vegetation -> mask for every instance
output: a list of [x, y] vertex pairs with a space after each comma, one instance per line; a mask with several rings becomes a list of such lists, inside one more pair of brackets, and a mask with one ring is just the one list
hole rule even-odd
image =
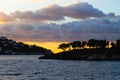
[[[64, 51], [68, 50], [66, 49], [70, 50], [72, 46], [72, 48], [73, 50], [78, 49], [92, 48], [90, 49], [95, 48], [93, 49], [98, 48], [106, 48], [108, 46], [109, 49], [109, 41], [103, 40], [99, 40], [91, 39], [89, 40], [87, 41], [89, 42], [83, 41], [75, 41], [68, 43], [63, 43], [59, 45], [58, 49], [62, 49]], [[111, 45], [112, 46], [116, 46], [116, 44], [112, 42]]]
[[119, 59], [120, 61], [120, 40], [116, 40], [116, 42], [110, 42], [106, 40], [101, 40], [91, 39], [87, 41], [75, 41], [67, 43], [63, 43], [58, 46], [58, 48], [63, 50], [64, 51], [57, 54], [53, 54], [48, 56], [46, 55], [42, 57], [39, 58], [41, 59], [65, 59], [80, 60], [84, 60], [82, 59], [87, 60], [117, 60]]
[[21, 42], [17, 42], [10, 39], [8, 39], [5, 37], [0, 37], [0, 55], [9, 55], [7, 54], [12, 55], [10, 54], [15, 55], [26, 55], [35, 54], [33, 55], [37, 54], [35, 55], [40, 54], [45, 54], [49, 52], [53, 53], [49, 50], [45, 49], [45, 48], [34, 45], [28, 45]]

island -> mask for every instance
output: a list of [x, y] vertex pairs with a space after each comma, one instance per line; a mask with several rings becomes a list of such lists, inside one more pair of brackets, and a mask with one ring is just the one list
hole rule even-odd
[[47, 53], [52, 54], [53, 54], [51, 50], [45, 48], [35, 45], [31, 45], [25, 44], [22, 42], [18, 42], [11, 39], [9, 39], [3, 36], [1, 36], [0, 39], [0, 55], [40, 55], [49, 54]]
[[54, 54], [45, 55], [41, 57], [38, 58], [41, 59], [52, 59], [67, 60], [120, 60], [120, 40], [117, 40], [113, 42], [105, 40], [89, 39], [91, 40], [85, 41], [76, 41], [65, 43], [60, 44], [58, 47], [58, 48], [63, 50], [64, 51]]

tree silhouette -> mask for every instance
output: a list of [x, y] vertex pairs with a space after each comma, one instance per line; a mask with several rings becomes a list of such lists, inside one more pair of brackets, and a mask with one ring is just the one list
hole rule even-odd
[[112, 48], [113, 48], [117, 45], [113, 42], [110, 43], [112, 44], [110, 44]]
[[61, 50], [66, 51], [66, 49], [70, 46], [68, 44], [64, 43], [63, 43], [59, 45], [58, 49], [63, 49]]
[[66, 44], [69, 51], [71, 50], [72, 44], [71, 46], [72, 43], [71, 42]]
[[91, 47], [94, 48], [98, 47], [98, 40], [93, 39], [89, 39], [91, 40], [88, 40], [88, 45], [91, 49]]
[[106, 48], [107, 44], [108, 44], [106, 40], [99, 40], [99, 44], [100, 48]]
[[109, 49], [110, 47], [109, 46], [109, 42], [108, 40], [106, 44]]
[[75, 49], [81, 49], [81, 41], [73, 41], [71, 44], [72, 48]]
[[85, 41], [84, 40], [81, 44], [81, 46], [84, 50], [85, 46], [87, 46], [87, 42]]
[[120, 40], [118, 40], [116, 41], [117, 45], [116, 43], [117, 47], [119, 47], [120, 49]]

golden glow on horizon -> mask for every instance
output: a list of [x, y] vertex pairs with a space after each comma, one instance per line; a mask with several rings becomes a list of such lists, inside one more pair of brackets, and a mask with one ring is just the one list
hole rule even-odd
[[0, 24], [6, 24], [10, 23], [10, 21], [2, 20], [0, 17]]
[[0, 24], [5, 24], [7, 22], [1, 21], [0, 20]]
[[63, 42], [23, 42], [26, 44], [32, 45], [36, 45], [42, 47], [52, 50], [54, 53], [61, 52], [61, 51], [62, 50], [58, 49], [58, 45], [62, 43]]
[[0, 24], [4, 24], [9, 23], [14, 20], [12, 19], [14, 18], [12, 18], [4, 13], [5, 12], [0, 12]]
[[0, 19], [0, 24], [7, 24], [11, 22], [9, 21], [5, 21]]
[[5, 24], [6, 22], [2, 16], [1, 14], [0, 16], [0, 24]]

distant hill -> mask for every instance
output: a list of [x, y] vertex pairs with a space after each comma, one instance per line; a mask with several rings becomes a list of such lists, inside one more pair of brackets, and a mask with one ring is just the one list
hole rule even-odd
[[13, 40], [9, 39], [7, 39], [7, 38], [2, 36], [1, 38], [0, 36], [0, 55], [33, 55], [44, 54], [42, 55], [47, 54], [52, 54], [52, 51], [49, 50], [45, 48], [34, 45], [28, 45], [21, 42], [17, 42]]

